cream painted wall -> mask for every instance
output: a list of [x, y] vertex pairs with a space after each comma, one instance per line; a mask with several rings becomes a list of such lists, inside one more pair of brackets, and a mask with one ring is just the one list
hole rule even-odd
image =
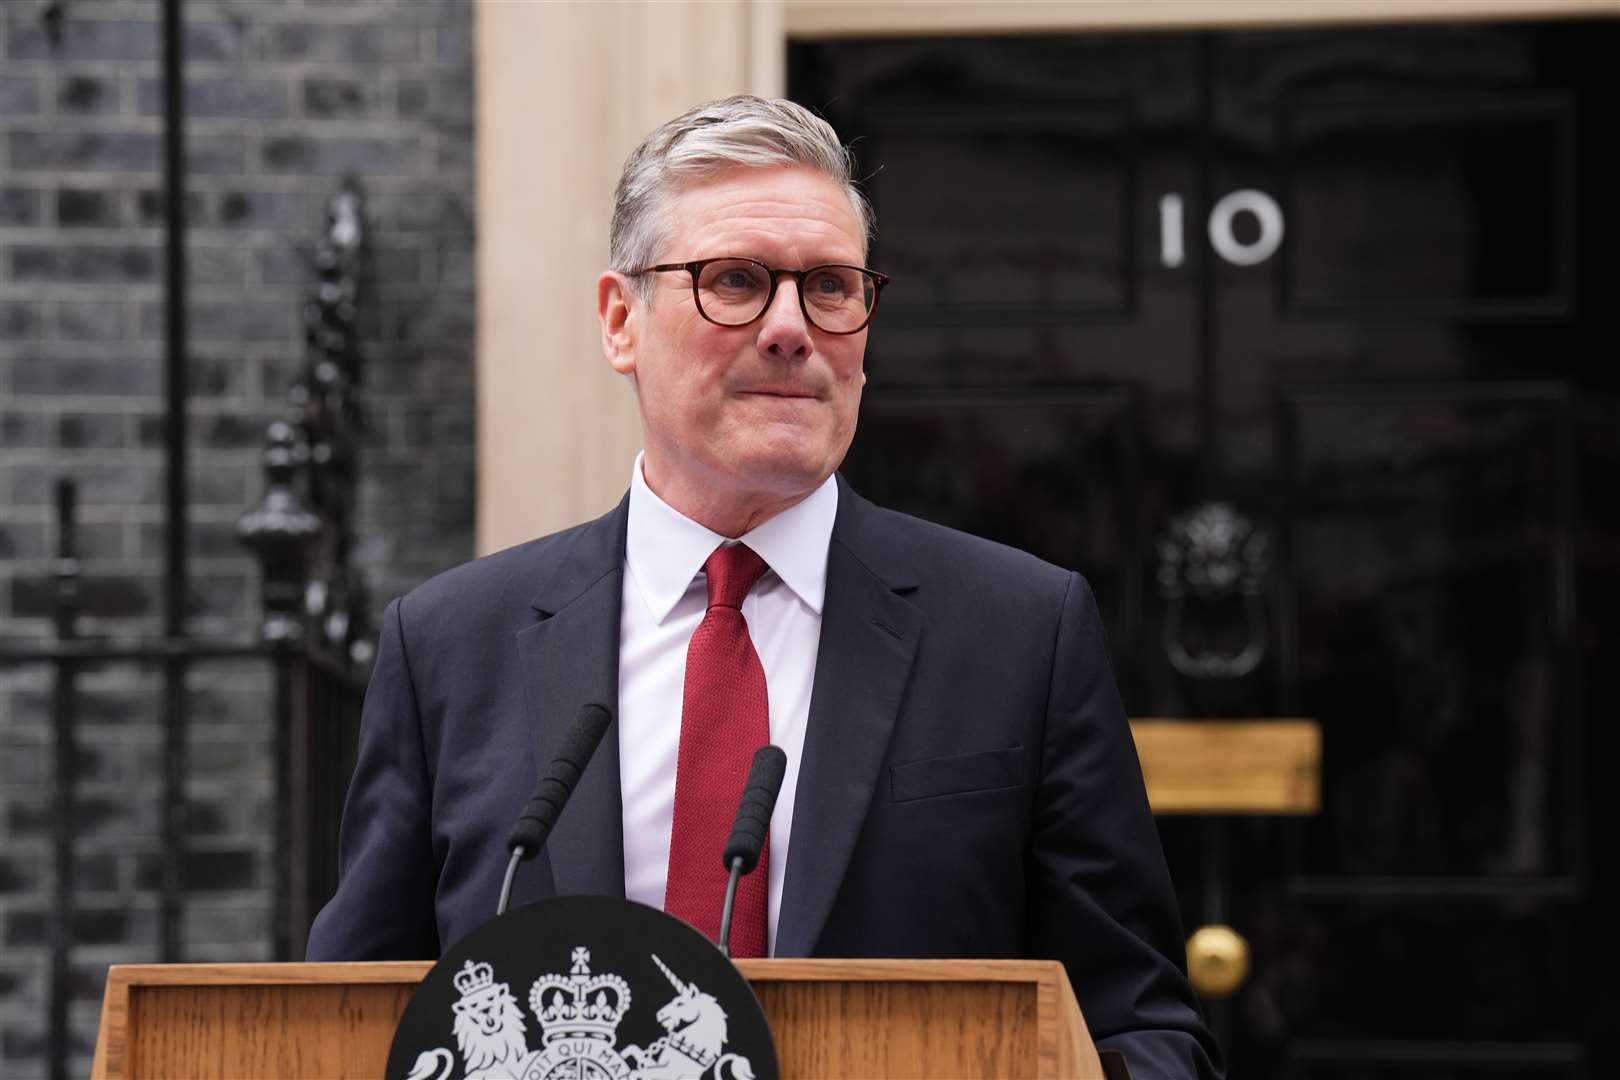
[[884, 0], [478, 0], [475, 15], [478, 253], [478, 549], [485, 553], [585, 520], [609, 509], [623, 491], [640, 437], [632, 390], [605, 365], [594, 313], [594, 280], [605, 264], [611, 195], [623, 159], [643, 134], [693, 104], [735, 92], [783, 93], [786, 38], [918, 33], [971, 33], [1373, 21], [1618, 15], [1620, 0], [1078, 0], [1070, 2], [907, 3]]
[[606, 263], [612, 191], [624, 158], [643, 134], [697, 102], [745, 91], [775, 96], [783, 92], [781, 7], [771, 2], [560, 3], [525, 0], [480, 0], [475, 10], [477, 153], [477, 301], [478, 549], [487, 553], [595, 516], [610, 508], [623, 492], [641, 438], [632, 389], [605, 364], [595, 314], [595, 279]]

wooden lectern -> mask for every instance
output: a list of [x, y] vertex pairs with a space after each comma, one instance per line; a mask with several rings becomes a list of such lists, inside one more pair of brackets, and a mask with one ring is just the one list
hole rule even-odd
[[[1052, 961], [742, 960], [737, 965], [755, 988], [776, 1038], [783, 1078], [1054, 1077], [1101, 1080], [1104, 1075], [1063, 967]], [[425, 962], [392, 963], [119, 965], [109, 971], [92, 1076], [96, 1078], [299, 1078], [382, 1077], [395, 1026], [417, 984], [432, 965]]]

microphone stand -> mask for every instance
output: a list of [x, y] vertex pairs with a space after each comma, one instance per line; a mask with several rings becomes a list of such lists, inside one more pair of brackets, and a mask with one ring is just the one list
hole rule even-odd
[[512, 854], [506, 869], [496, 912], [497, 917], [506, 913], [517, 866], [530, 854], [542, 850], [549, 834], [611, 723], [611, 715], [603, 705], [592, 703], [582, 707], [571, 726], [564, 732], [555, 756], [540, 776], [530, 799], [507, 838]]
[[497, 917], [505, 913], [508, 907], [512, 887], [518, 865], [528, 855], [523, 844], [513, 845], [512, 853], [505, 872], [496, 913]]
[[741, 876], [756, 869], [768, 836], [770, 820], [785, 775], [786, 757], [779, 747], [767, 744], [755, 752], [731, 834], [722, 853], [722, 864], [729, 869], [717, 944], [723, 956], [731, 958], [730, 935], [736, 893]]
[[724, 900], [719, 931], [719, 947], [722, 955], [729, 959], [731, 954], [730, 945], [730, 933], [735, 897], [745, 860], [743, 856], [739, 855], [732, 858]]

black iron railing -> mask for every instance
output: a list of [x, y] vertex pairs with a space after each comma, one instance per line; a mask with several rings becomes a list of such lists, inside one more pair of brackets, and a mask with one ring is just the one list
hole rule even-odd
[[[261, 616], [256, 634], [237, 639], [191, 637], [178, 617], [185, 582], [183, 545], [179, 571], [168, 560], [164, 633], [154, 637], [82, 637], [79, 628], [87, 582], [77, 551], [77, 486], [70, 476], [57, 480], [55, 502], [57, 543], [51, 590], [53, 636], [45, 641], [0, 645], [0, 672], [43, 666], [51, 672], [52, 823], [51, 827], [52, 903], [45, 922], [50, 975], [47, 1011], [47, 1049], [52, 1079], [67, 1076], [75, 916], [79, 908], [74, 869], [83, 822], [78, 811], [75, 768], [82, 675], [116, 665], [163, 672], [162, 842], [157, 958], [167, 963], [186, 959], [183, 933], [188, 757], [187, 674], [202, 665], [260, 659], [272, 673], [273, 802], [270, 955], [279, 960], [299, 958], [314, 911], [335, 888], [337, 824], [353, 760], [359, 716], [374, 647], [369, 631], [367, 590], [351, 561], [362, 413], [356, 397], [362, 363], [354, 331], [363, 263], [363, 206], [358, 188], [350, 181], [329, 202], [327, 224], [316, 254], [316, 285], [305, 309], [306, 363], [289, 396], [289, 415], [270, 424], [266, 433], [264, 496], [238, 520], [237, 535], [257, 558], [261, 573]], [[183, 534], [188, 526], [184, 489], [170, 504], [166, 528]], [[169, 442], [169, 472], [184, 474], [184, 443]], [[171, 414], [185, 415], [184, 394], [169, 403]]]

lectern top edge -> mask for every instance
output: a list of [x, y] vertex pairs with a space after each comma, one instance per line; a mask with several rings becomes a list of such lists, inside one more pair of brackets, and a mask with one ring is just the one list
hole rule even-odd
[[[790, 959], [739, 960], [735, 963], [747, 978], [781, 981], [860, 981], [908, 979], [915, 981], [973, 982], [1034, 982], [1067, 975], [1058, 961], [1012, 960]], [[111, 965], [108, 980], [135, 985], [233, 985], [305, 983], [416, 983], [432, 965], [431, 960], [339, 963], [211, 963]]]
[[1001, 982], [1028, 983], [1068, 977], [1058, 961], [1010, 960], [772, 958], [734, 961], [748, 979], [784, 981], [904, 981], [950, 982]]
[[174, 985], [263, 985], [355, 983], [366, 984], [417, 983], [433, 965], [433, 961], [384, 961], [311, 964], [302, 962], [266, 963], [119, 964], [110, 966], [108, 981], [141, 986]]

